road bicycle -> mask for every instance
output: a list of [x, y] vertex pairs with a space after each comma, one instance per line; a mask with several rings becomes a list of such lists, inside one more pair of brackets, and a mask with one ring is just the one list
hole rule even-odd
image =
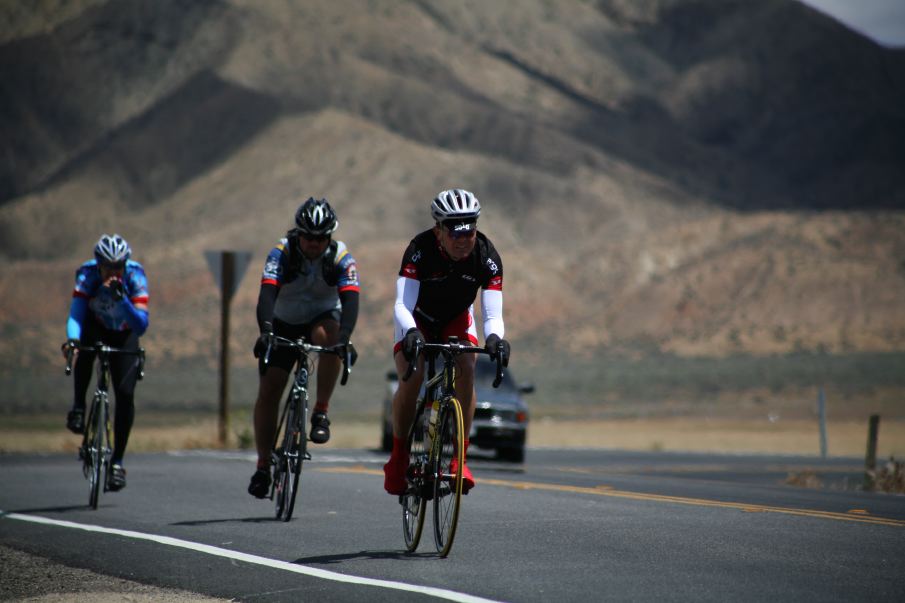
[[75, 350], [82, 352], [92, 352], [96, 353], [97, 367], [96, 387], [86, 419], [82, 442], [79, 448], [79, 458], [82, 462], [83, 473], [89, 482], [89, 504], [92, 509], [97, 509], [102, 483], [104, 493], [108, 490], [108, 480], [112, 455], [109, 401], [108, 389], [111, 377], [110, 366], [110, 356], [117, 354], [138, 356], [137, 380], [143, 379], [144, 373], [145, 352], [143, 348], [136, 350], [127, 350], [116, 348], [100, 343], [94, 346], [87, 346], [76, 344], [69, 344], [67, 350], [67, 361], [65, 372], [67, 376], [71, 374]]
[[351, 369], [351, 361], [349, 349], [344, 346], [325, 347], [308, 343], [302, 338], [293, 340], [272, 334], [267, 337], [267, 345], [263, 364], [268, 365], [272, 348], [279, 346], [294, 348], [299, 352], [295, 364], [295, 376], [281, 413], [271, 453], [272, 482], [270, 494], [271, 500], [275, 500], [275, 518], [286, 522], [290, 521], [294, 508], [303, 462], [311, 459], [307, 446], [306, 426], [308, 422], [308, 388], [309, 374], [313, 367], [312, 354], [333, 354], [339, 356], [343, 363], [341, 385], [346, 385]]
[[[419, 345], [402, 379], [406, 382], [415, 369], [420, 354], [424, 351], [427, 370], [424, 396], [417, 401], [416, 414], [408, 435], [409, 465], [406, 472], [406, 490], [399, 498], [403, 513], [403, 534], [408, 552], [414, 552], [419, 544], [424, 525], [427, 502], [432, 500], [434, 539], [438, 555], [445, 558], [451, 549], [456, 531], [461, 501], [463, 476], [459, 469], [464, 465], [464, 439], [463, 410], [454, 390], [456, 357], [466, 353], [491, 355], [496, 361], [496, 376], [492, 387], [498, 387], [503, 378], [503, 359], [500, 353], [492, 354], [483, 348], [460, 344], [457, 337], [450, 337], [447, 344], [424, 343]], [[442, 369], [437, 371], [437, 359], [442, 360]]]

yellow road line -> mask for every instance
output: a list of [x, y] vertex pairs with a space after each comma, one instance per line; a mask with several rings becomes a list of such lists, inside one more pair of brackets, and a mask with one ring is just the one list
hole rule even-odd
[[[479, 484], [511, 488], [522, 490], [532, 490], [566, 492], [630, 499], [709, 507], [729, 508], [752, 513], [775, 513], [850, 522], [899, 527], [905, 527], [905, 520], [868, 516], [865, 511], [860, 509], [847, 513], [780, 507], [743, 503], [643, 493], [617, 490], [605, 485], [594, 487], [585, 487], [560, 484], [479, 478], [474, 480]], [[381, 470], [370, 469], [362, 466], [336, 467], [317, 469], [322, 472], [384, 475]]]

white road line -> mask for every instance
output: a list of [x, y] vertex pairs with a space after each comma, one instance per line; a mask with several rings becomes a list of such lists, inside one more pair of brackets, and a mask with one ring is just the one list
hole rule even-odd
[[343, 583], [371, 586], [418, 593], [442, 599], [465, 603], [499, 603], [492, 600], [444, 589], [349, 575], [300, 565], [170, 537], [59, 520], [17, 513], [6, 513], [0, 510], [0, 519], [8, 519], [100, 533], [153, 542], [253, 564]]

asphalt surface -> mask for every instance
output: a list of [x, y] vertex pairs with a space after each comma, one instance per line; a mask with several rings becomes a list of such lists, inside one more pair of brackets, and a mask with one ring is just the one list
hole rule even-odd
[[[425, 601], [429, 600], [564, 601], [608, 600], [905, 601], [905, 496], [843, 490], [861, 478], [858, 460], [622, 452], [593, 450], [529, 450], [526, 465], [510, 465], [475, 458], [470, 463], [479, 485], [465, 498], [453, 550], [447, 559], [437, 558], [428, 526], [416, 554], [404, 553], [399, 503], [383, 492], [381, 467], [387, 455], [367, 450], [314, 451], [314, 459], [305, 465], [296, 513], [289, 524], [273, 520], [273, 503], [254, 499], [244, 492], [255, 465], [248, 452], [192, 452], [127, 456], [129, 485], [123, 492], [102, 494], [99, 510], [87, 508], [88, 488], [72, 455], [0, 455], [0, 545], [52, 561], [135, 582], [241, 601]], [[803, 488], [783, 484], [787, 476], [813, 470], [825, 487]]]

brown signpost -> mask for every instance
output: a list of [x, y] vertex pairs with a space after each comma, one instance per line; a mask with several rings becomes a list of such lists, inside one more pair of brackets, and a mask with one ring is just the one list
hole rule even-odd
[[218, 440], [221, 446], [226, 445], [229, 424], [229, 356], [230, 308], [232, 298], [247, 267], [251, 256], [251, 252], [233, 251], [205, 251], [204, 254], [216, 282], [219, 286], [221, 295], [221, 336], [219, 366], [219, 403]]

